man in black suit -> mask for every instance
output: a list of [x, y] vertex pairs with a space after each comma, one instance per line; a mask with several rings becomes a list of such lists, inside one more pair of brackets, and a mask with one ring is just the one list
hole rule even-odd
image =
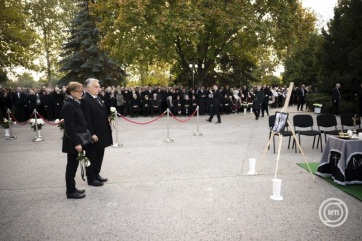
[[18, 121], [23, 122], [27, 120], [26, 118], [29, 118], [29, 116], [26, 117], [25, 115], [26, 109], [25, 104], [26, 106], [26, 96], [23, 92], [22, 88], [21, 87], [17, 87], [17, 90], [13, 95], [12, 101], [13, 99], [13, 104], [15, 107], [15, 116]]
[[100, 100], [98, 96], [100, 89], [99, 80], [92, 78], [86, 80], [86, 92], [82, 99], [81, 107], [87, 124], [87, 127], [91, 134], [93, 143], [87, 146], [86, 153], [92, 165], [86, 168], [86, 172], [88, 184], [94, 186], [101, 186], [109, 179], [100, 177], [101, 166], [102, 165], [105, 147], [107, 147], [111, 145], [113, 141], [108, 116], [109, 112], [105, 106]]
[[298, 112], [300, 108], [301, 111], [303, 111], [303, 107], [306, 101], [306, 97], [307, 91], [304, 84], [303, 83], [299, 89], [298, 89], [296, 94], [297, 94], [297, 108]]
[[212, 98], [212, 105], [211, 107], [210, 116], [207, 120], [207, 121], [212, 122], [213, 116], [216, 114], [218, 121], [214, 124], [220, 124], [221, 122], [220, 114], [221, 94], [219, 90], [217, 85], [213, 85]]
[[340, 96], [340, 92], [339, 87], [340, 89], [340, 84], [338, 83], [336, 83], [336, 85], [334, 89], [332, 91], [332, 109], [334, 110], [334, 114], [338, 115], [339, 113], [339, 106]]

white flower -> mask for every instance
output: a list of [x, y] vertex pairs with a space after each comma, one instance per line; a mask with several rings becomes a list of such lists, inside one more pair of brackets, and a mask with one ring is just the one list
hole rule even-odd
[[113, 112], [117, 111], [116, 110], [116, 108], [114, 107], [110, 107], [110, 111]]
[[7, 123], [8, 121], [5, 117], [3, 120], [4, 123]]
[[57, 124], [61, 121], [58, 119], [56, 119], [55, 122]]
[[14, 125], [18, 124], [16, 123], [18, 122], [13, 122]]
[[33, 118], [29, 120], [29, 123], [34, 124], [35, 122], [35, 118], [34, 120]]
[[37, 123], [41, 125], [44, 125], [44, 121], [41, 119], [37, 119]]

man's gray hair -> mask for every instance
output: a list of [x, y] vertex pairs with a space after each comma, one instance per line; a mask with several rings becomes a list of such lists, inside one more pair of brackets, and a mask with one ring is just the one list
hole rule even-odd
[[98, 82], [99, 84], [99, 80], [94, 78], [89, 78], [85, 81], [85, 85], [88, 87], [94, 82]]

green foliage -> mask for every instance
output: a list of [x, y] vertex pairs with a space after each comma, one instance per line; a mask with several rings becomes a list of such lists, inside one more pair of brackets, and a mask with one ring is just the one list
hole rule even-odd
[[334, 12], [334, 18], [328, 23], [328, 32], [323, 30], [324, 41], [323, 46], [323, 50], [321, 74], [324, 84], [320, 87], [324, 90], [327, 91], [332, 88], [336, 82], [340, 83], [346, 98], [348, 97], [350, 91], [355, 89], [360, 81], [362, 80], [362, 21], [361, 17], [362, 7], [362, 1], [358, 0], [340, 0]]
[[32, 62], [34, 55], [31, 47], [35, 39], [36, 35], [29, 27], [27, 22], [29, 15], [26, 14], [23, 1], [13, 0], [1, 0], [0, 5], [0, 75], [6, 74], [11, 68], [18, 66], [33, 68]]
[[64, 58], [59, 62], [62, 66], [61, 70], [67, 74], [58, 83], [64, 85], [71, 81], [77, 81], [83, 83], [88, 78], [95, 78], [99, 79], [102, 85], [117, 85], [124, 81], [124, 72], [115, 61], [114, 61], [102, 50], [98, 46], [100, 35], [99, 31], [96, 25], [98, 18], [90, 14], [89, 5], [95, 1], [82, 0], [78, 3], [79, 10], [75, 17], [71, 23], [70, 36], [67, 43], [64, 43], [63, 52], [60, 56]]
[[34, 44], [36, 48], [39, 61], [39, 71], [45, 71], [48, 84], [52, 84], [53, 75], [56, 75], [59, 68], [57, 64], [61, 46], [66, 40], [67, 35], [64, 34], [64, 29], [70, 28], [69, 23], [74, 14], [75, 6], [74, 0], [33, 0], [28, 6], [28, 11], [30, 15], [30, 19], [29, 20], [35, 30], [38, 34], [37, 40]]
[[[202, 0], [189, 1], [129, 0], [120, 1], [116, 0], [99, 0], [93, 7], [95, 14], [101, 18], [99, 27], [104, 35], [102, 46], [110, 52], [112, 57], [128, 66], [135, 65], [145, 67], [159, 61], [168, 63], [173, 66], [171, 69], [176, 83], [191, 83], [193, 70], [189, 67], [190, 62], [198, 65], [195, 75], [197, 85], [210, 84], [215, 81], [224, 83], [230, 81], [237, 83], [243, 82], [247, 79], [258, 80], [261, 76], [253, 77], [255, 68], [265, 61], [270, 63], [268, 71], [278, 64], [278, 60], [272, 60], [276, 56], [283, 58], [291, 51], [294, 39], [300, 45], [306, 32], [310, 32], [314, 25], [313, 17], [302, 11], [299, 2], [287, 0], [273, 1], [258, 0], [254, 1], [236, 0], [222, 0], [218, 1]], [[266, 72], [260, 71], [262, 76]]]
[[304, 46], [298, 46], [290, 57], [286, 59], [285, 64], [285, 71], [283, 75], [283, 79], [284, 83], [294, 82], [296, 86], [300, 86], [303, 82], [307, 85], [316, 85], [319, 81], [318, 75], [320, 67], [320, 61], [322, 41], [323, 41], [322, 36], [318, 34], [310, 34]]
[[315, 103], [321, 104], [323, 105], [322, 110], [324, 112], [329, 111], [329, 108], [330, 110], [332, 104], [331, 95], [320, 93], [312, 93], [306, 95], [306, 105], [310, 111], [314, 109], [313, 104], [317, 104]]

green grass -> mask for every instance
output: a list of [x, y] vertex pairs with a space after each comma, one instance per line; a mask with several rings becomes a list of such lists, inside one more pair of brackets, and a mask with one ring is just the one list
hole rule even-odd
[[[341, 190], [362, 201], [362, 184], [356, 184], [343, 186], [336, 183], [335, 183], [331, 177], [323, 177], [319, 176], [337, 188]], [[319, 163], [308, 163], [313, 173], [314, 174], [315, 174], [318, 167]], [[307, 163], [297, 163], [298, 165], [309, 172], [309, 170], [306, 164]]]

